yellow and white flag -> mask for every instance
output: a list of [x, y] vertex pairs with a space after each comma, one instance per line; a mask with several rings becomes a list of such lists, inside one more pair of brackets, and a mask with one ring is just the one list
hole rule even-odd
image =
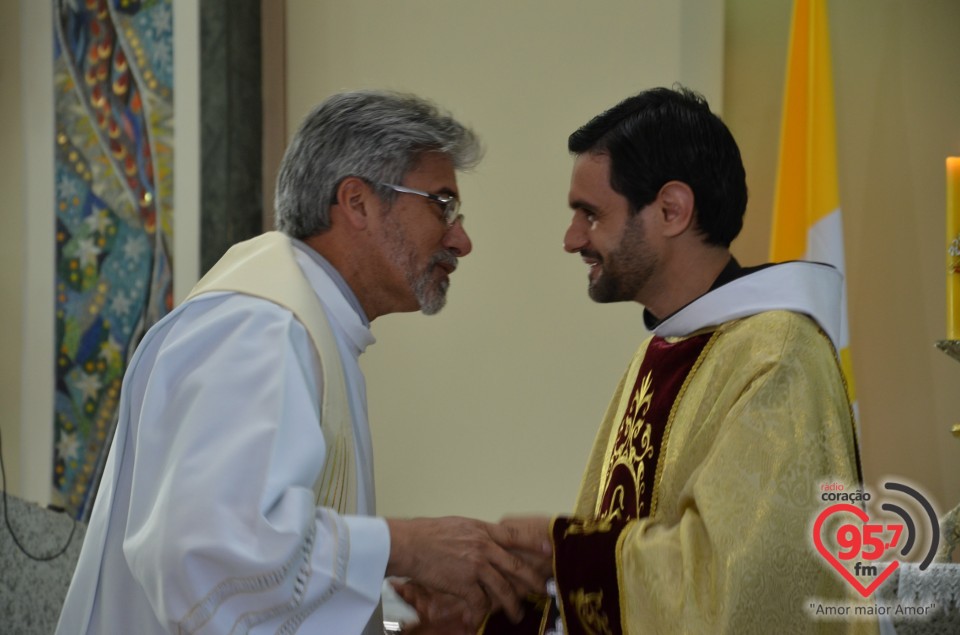
[[[833, 90], [826, 0], [794, 0], [784, 97], [770, 256], [773, 262], [802, 259], [830, 263], [845, 275], [843, 232], [838, 192]], [[839, 344], [839, 355], [855, 415], [857, 411], [850, 351], [846, 283], [844, 279]]]

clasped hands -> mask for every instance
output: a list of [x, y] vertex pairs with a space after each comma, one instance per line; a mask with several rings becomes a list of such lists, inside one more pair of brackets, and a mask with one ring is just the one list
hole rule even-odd
[[391, 535], [391, 552], [386, 574], [406, 581], [393, 583], [398, 595], [417, 611], [421, 624], [413, 631], [422, 635], [430, 633], [475, 633], [487, 612], [501, 610], [516, 623], [522, 616], [522, 600], [529, 595], [545, 595], [546, 580], [552, 575], [552, 544], [550, 538], [550, 519], [546, 517], [513, 517], [502, 520], [499, 524], [459, 517], [439, 518], [387, 519]]

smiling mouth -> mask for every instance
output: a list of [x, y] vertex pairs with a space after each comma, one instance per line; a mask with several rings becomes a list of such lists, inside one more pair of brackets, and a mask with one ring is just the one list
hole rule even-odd
[[597, 255], [580, 252], [581, 259], [589, 268], [589, 277], [592, 278], [601, 273], [602, 267], [601, 268], [602, 261]]
[[603, 270], [599, 263], [594, 263], [589, 266], [588, 273], [588, 280], [591, 285], [597, 282], [597, 280], [603, 275]]

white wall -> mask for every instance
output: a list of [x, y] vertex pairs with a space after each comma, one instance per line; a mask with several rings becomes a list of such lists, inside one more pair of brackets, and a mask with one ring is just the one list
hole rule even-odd
[[0, 80], [0, 156], [3, 166], [0, 170], [0, 210], [4, 231], [0, 232], [0, 308], [0, 363], [0, 435], [3, 445], [3, 457], [8, 490], [19, 491], [20, 421], [20, 404], [23, 304], [21, 300], [24, 286], [23, 266], [25, 254], [22, 243], [25, 217], [20, 183], [23, 177], [21, 161], [17, 159], [22, 153], [24, 140], [21, 134], [20, 55], [21, 26], [19, 0], [0, 0]]
[[54, 141], [52, 3], [21, 0], [21, 71], [22, 137], [21, 156], [24, 177], [21, 184], [25, 231], [20, 237], [25, 255], [24, 263], [22, 360], [20, 450], [20, 495], [38, 502], [49, 502], [52, 483], [54, 365], [54, 276], [55, 214]]
[[682, 80], [705, 92], [717, 107], [721, 106], [723, 1], [621, 0], [592, 4], [576, 1], [453, 0], [357, 1], [287, 0], [287, 110], [290, 133], [314, 104], [340, 89], [378, 87], [409, 91], [431, 98], [477, 130], [489, 151], [477, 171], [460, 179], [468, 230], [475, 246], [453, 277], [449, 304], [439, 316], [402, 315], [379, 318], [372, 327], [378, 341], [363, 358], [375, 448], [379, 512], [390, 515], [462, 514], [495, 519], [508, 512], [569, 512], [599, 420], [627, 362], [645, 334], [639, 305], [594, 305], [586, 295], [586, 268], [578, 257], [562, 252], [561, 240], [570, 217], [565, 200], [572, 161], [566, 150], [566, 136], [597, 113], [643, 88]]

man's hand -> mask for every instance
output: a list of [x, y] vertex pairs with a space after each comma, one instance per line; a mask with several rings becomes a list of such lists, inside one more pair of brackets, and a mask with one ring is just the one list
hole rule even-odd
[[522, 615], [520, 599], [531, 593], [544, 594], [547, 577], [518, 554], [539, 554], [540, 558], [549, 558], [550, 543], [538, 526], [529, 523], [493, 524], [461, 517], [448, 517], [432, 519], [387, 519], [391, 536], [391, 550], [386, 575], [409, 578], [429, 593], [449, 594], [463, 601], [464, 623], [478, 624], [487, 612], [502, 609], [512, 621], [518, 621]]
[[447, 635], [473, 635], [479, 630], [479, 624], [471, 621], [470, 612], [466, 604], [461, 598], [444, 593], [432, 592], [413, 581], [390, 581], [393, 587], [399, 597], [417, 612], [419, 623], [409, 629], [405, 627], [404, 633], [420, 635], [440, 634]]
[[[511, 545], [501, 545], [507, 548], [515, 555], [519, 557], [533, 570], [545, 579], [553, 577], [553, 554], [550, 528], [552, 519], [548, 517], [537, 516], [535, 517], [506, 517], [501, 520], [501, 526], [524, 538]], [[534, 545], [534, 550], [523, 545]]]

